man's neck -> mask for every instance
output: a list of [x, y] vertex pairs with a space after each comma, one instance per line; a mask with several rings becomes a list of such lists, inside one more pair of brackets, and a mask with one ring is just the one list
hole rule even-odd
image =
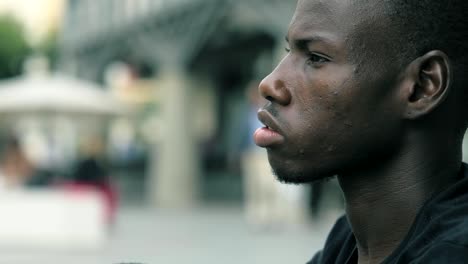
[[352, 228], [358, 247], [360, 263], [379, 263], [392, 253], [404, 239], [422, 206], [432, 196], [453, 182], [460, 168], [460, 161], [456, 158], [457, 154], [446, 156], [442, 161], [440, 153], [435, 154], [433, 158], [427, 152], [425, 158], [420, 157], [420, 151], [410, 151], [403, 155], [397, 155], [397, 159], [381, 166], [376, 166], [370, 170], [357, 173], [342, 175], [338, 177], [345, 196], [347, 216]]

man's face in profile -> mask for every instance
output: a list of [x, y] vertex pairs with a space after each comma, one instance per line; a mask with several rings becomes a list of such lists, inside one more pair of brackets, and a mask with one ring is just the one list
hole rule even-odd
[[288, 31], [287, 38], [288, 53], [273, 72], [263, 80], [259, 87], [261, 95], [270, 101], [259, 113], [259, 117], [266, 127], [256, 132], [255, 137], [257, 145], [267, 148], [270, 164], [280, 180], [295, 183], [308, 182], [331, 176], [361, 166], [371, 166], [375, 158], [381, 157], [398, 145], [403, 124], [399, 118], [399, 101], [396, 86], [400, 84], [398, 77], [400, 68], [395, 58], [398, 51], [392, 50], [391, 30], [385, 27], [390, 23], [378, 11], [378, 4], [367, 1], [335, 0], [300, 0]]

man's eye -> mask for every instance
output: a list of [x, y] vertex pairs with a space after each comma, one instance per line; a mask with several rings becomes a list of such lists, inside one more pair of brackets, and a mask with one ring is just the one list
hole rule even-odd
[[315, 65], [322, 64], [330, 61], [330, 60], [322, 56], [315, 54], [309, 54], [309, 56], [307, 62], [308, 64]]

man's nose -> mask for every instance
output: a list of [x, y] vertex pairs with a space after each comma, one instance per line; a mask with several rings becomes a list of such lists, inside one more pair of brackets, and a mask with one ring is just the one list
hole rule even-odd
[[286, 86], [285, 83], [279, 76], [278, 67], [269, 75], [262, 80], [259, 86], [260, 95], [266, 99], [271, 102], [277, 103], [284, 106], [288, 105], [291, 101], [291, 94], [289, 90]]

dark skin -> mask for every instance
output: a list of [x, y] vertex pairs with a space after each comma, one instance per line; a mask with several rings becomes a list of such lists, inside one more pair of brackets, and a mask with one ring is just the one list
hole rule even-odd
[[273, 72], [262, 81], [259, 88], [261, 95], [270, 102], [259, 111], [259, 118], [275, 136], [271, 142], [255, 138], [258, 145], [267, 148], [270, 163], [279, 180], [291, 183], [306, 183], [337, 175], [345, 198], [347, 215], [358, 244], [359, 263], [379, 263], [391, 254], [403, 240], [422, 205], [433, 195], [439, 192], [455, 181], [461, 165], [461, 145], [464, 128], [458, 114], [462, 106], [459, 91], [452, 86], [452, 66], [450, 60], [442, 50], [432, 50], [413, 58], [401, 58], [399, 50], [392, 50], [392, 42], [397, 41], [395, 29], [389, 28], [391, 24], [379, 9], [379, 1], [321, 0], [299, 0], [298, 5], [287, 35], [288, 53]]

